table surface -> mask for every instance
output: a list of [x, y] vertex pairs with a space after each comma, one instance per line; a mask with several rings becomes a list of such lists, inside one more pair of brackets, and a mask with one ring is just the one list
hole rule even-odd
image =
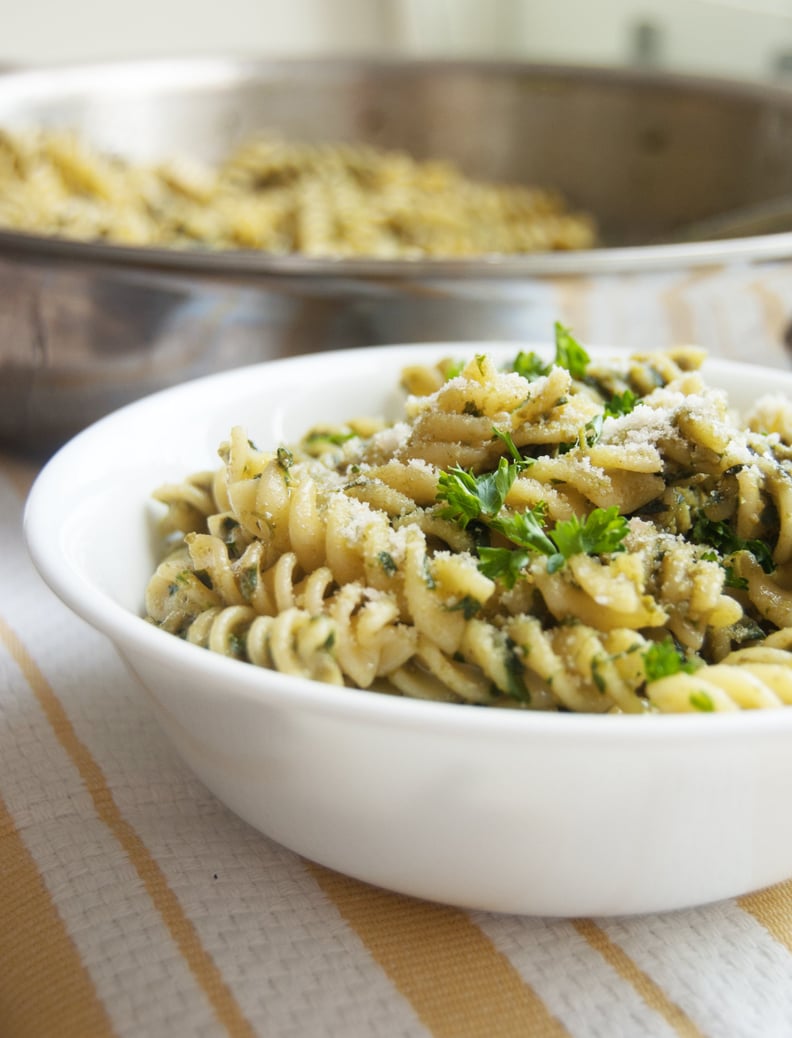
[[[160, 732], [141, 690], [106, 640], [69, 612], [42, 584], [28, 559], [22, 536], [22, 506], [37, 466], [11, 453], [0, 454], [0, 826], [0, 1033], [7, 1038], [102, 1038], [106, 1036], [375, 1036], [641, 1038], [684, 1036], [787, 1038], [792, 1034], [792, 882], [717, 904], [670, 914], [626, 918], [561, 920], [492, 915], [425, 903], [375, 889], [302, 859], [247, 826], [217, 801], [185, 768]], [[728, 325], [730, 300], [701, 307], [702, 320], [726, 322], [725, 354], [784, 367], [788, 362], [782, 342], [792, 275], [771, 271], [761, 284], [739, 282], [754, 300]], [[709, 289], [703, 274], [677, 292], [676, 329], [688, 320], [688, 342], [696, 337], [694, 300]], [[563, 291], [576, 330], [596, 327], [596, 308], [570, 282]]]

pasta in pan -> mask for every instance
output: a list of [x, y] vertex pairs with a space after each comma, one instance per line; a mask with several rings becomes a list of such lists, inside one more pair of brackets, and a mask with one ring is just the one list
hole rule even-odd
[[158, 490], [168, 551], [147, 586], [146, 609], [150, 622], [199, 646], [269, 668], [326, 682], [426, 699], [520, 709], [623, 713], [717, 711], [792, 705], [792, 406], [781, 398], [764, 398], [740, 421], [731, 413], [725, 394], [707, 385], [700, 370], [704, 353], [691, 347], [594, 364], [568, 330], [557, 324], [555, 362], [522, 351], [506, 369], [487, 356], [404, 369], [404, 418], [392, 424], [367, 419], [310, 431], [294, 446], [260, 451], [238, 427], [220, 448], [221, 466]]
[[14, 133], [0, 130], [0, 227], [76, 239], [179, 248], [252, 249], [278, 254], [297, 253], [308, 256], [397, 258], [456, 257], [588, 248], [595, 244], [596, 228], [590, 215], [573, 211], [558, 191], [528, 185], [495, 183], [467, 178], [451, 161], [418, 161], [404, 153], [361, 144], [309, 144], [259, 136], [245, 139], [214, 165], [185, 155], [155, 164], [134, 163], [99, 151], [73, 134], [61, 130], [43, 129]]

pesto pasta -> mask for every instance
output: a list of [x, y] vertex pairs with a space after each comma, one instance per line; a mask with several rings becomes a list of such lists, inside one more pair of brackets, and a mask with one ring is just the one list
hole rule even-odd
[[403, 153], [360, 144], [309, 144], [259, 136], [246, 139], [215, 164], [202, 163], [187, 154], [149, 166], [99, 152], [74, 133], [45, 129], [14, 133], [0, 130], [0, 227], [81, 240], [103, 240], [126, 245], [258, 250], [279, 254], [299, 253], [306, 256], [395, 258], [454, 257], [589, 248], [595, 244], [595, 224], [588, 214], [573, 212], [558, 191], [523, 185], [499, 184], [470, 179], [449, 161], [419, 161]]
[[342, 426], [313, 428], [297, 444], [260, 451], [237, 426], [220, 448], [221, 466], [155, 491], [163, 506], [164, 557], [146, 588], [146, 611], [149, 622], [188, 641], [255, 665], [334, 684], [425, 699], [516, 709], [621, 713], [706, 712], [792, 705], [792, 405], [782, 397], [765, 397], [738, 419], [723, 392], [708, 385], [701, 372], [704, 352], [690, 347], [594, 363], [568, 330], [557, 324], [555, 360], [520, 351], [505, 368], [488, 355], [403, 369], [404, 409], [401, 420], [355, 419]]

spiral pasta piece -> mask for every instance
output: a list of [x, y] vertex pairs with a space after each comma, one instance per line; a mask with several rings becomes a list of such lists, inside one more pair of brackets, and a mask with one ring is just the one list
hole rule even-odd
[[162, 521], [162, 529], [164, 533], [175, 531], [186, 532], [202, 529], [207, 520], [217, 509], [212, 491], [214, 473], [196, 473], [180, 483], [163, 485], [155, 491], [154, 498], [168, 506], [168, 514]]
[[251, 663], [293, 675], [336, 685], [344, 685], [343, 674], [332, 650], [336, 635], [336, 629], [331, 619], [325, 616], [312, 615], [295, 607], [291, 607], [274, 617], [258, 616], [251, 623], [247, 633], [246, 652]]

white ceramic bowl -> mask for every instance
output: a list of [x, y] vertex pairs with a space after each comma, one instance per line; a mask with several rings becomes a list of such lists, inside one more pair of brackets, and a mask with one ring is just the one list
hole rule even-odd
[[[416, 701], [330, 686], [262, 670], [185, 643], [141, 620], [144, 587], [155, 565], [152, 490], [161, 483], [216, 464], [216, 448], [234, 424], [242, 424], [260, 447], [295, 440], [313, 423], [395, 410], [397, 376], [404, 363], [485, 352], [514, 356], [516, 346], [468, 343], [368, 349], [299, 357], [207, 377], [144, 399], [102, 420], [72, 440], [47, 464], [32, 490], [25, 515], [31, 554], [46, 581], [72, 609], [111, 638], [148, 690], [155, 713], [184, 760], [220, 799], [259, 830], [310, 859], [375, 884], [419, 897], [488, 910], [567, 916], [633, 913], [672, 909], [744, 893], [792, 876], [792, 825], [788, 819], [792, 781], [792, 710], [685, 716], [596, 716], [531, 713]], [[792, 391], [792, 374], [708, 360], [706, 372], [740, 406], [763, 392]]]

